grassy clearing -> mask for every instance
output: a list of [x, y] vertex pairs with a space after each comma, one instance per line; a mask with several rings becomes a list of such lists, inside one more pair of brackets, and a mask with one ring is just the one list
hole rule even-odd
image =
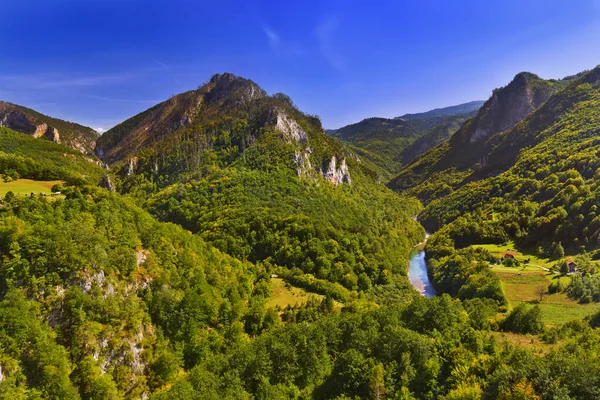
[[522, 263], [524, 263], [527, 258], [531, 266], [541, 266], [546, 268], [550, 268], [558, 262], [545, 258], [541, 258], [534, 254], [533, 252], [526, 249], [517, 249], [515, 244], [512, 240], [503, 245], [491, 244], [474, 245], [473, 247], [486, 249], [496, 257], [502, 257], [506, 252], [514, 253], [516, 259]]
[[324, 297], [324, 296], [317, 294], [306, 292], [305, 290], [290, 285], [286, 285], [286, 282], [280, 278], [271, 278], [272, 288], [272, 294], [269, 300], [267, 301], [266, 306], [270, 307], [283, 309], [289, 305], [292, 306], [301, 305], [307, 302], [310, 297], [315, 297], [321, 301]]
[[525, 272], [542, 272], [543, 270], [536, 266], [522, 264], [517, 267], [509, 267], [502, 265], [491, 265], [491, 270], [497, 273], [501, 273], [503, 272], [508, 273], [517, 274]]
[[11, 191], [16, 194], [24, 195], [28, 195], [32, 192], [35, 192], [37, 194], [41, 193], [50, 194], [51, 192], [51, 188], [56, 184], [60, 184], [65, 182], [61, 181], [37, 181], [29, 179], [19, 179], [9, 182], [0, 182], [0, 196], [4, 196], [7, 192]]
[[540, 355], [546, 354], [552, 347], [556, 346], [556, 344], [548, 344], [541, 341], [538, 336], [517, 334], [509, 332], [490, 332], [490, 335], [495, 338], [497, 343], [501, 344], [508, 343], [518, 347], [527, 349]]
[[518, 268], [504, 268], [512, 271], [508, 272], [495, 270], [503, 283], [508, 298], [512, 307], [517, 305], [522, 302], [533, 304], [539, 304], [542, 311], [542, 315], [545, 323], [550, 326], [562, 324], [574, 320], [580, 320], [588, 316], [600, 311], [600, 303], [581, 304], [567, 297], [566, 293], [545, 294], [540, 302], [540, 289], [546, 290], [552, 280], [560, 279], [566, 286], [571, 278], [567, 276], [560, 276], [549, 273], [529, 271], [522, 271]]
[[[570, 283], [571, 277], [558, 275], [543, 270], [538, 267], [550, 268], [559, 261], [541, 258], [524, 249], [517, 249], [513, 241], [504, 245], [486, 244], [473, 246], [486, 249], [496, 257], [501, 257], [508, 252], [513, 253], [516, 259], [520, 261], [521, 265], [517, 267], [506, 267], [502, 265], [491, 265], [491, 270], [495, 272], [501, 280], [506, 294], [511, 306], [514, 307], [522, 302], [540, 305], [544, 322], [549, 326], [562, 324], [574, 320], [579, 320], [600, 311], [600, 303], [581, 304], [567, 297], [566, 293], [547, 294], [548, 285], [553, 281], [558, 280], [566, 287]], [[546, 292], [540, 300], [540, 291]], [[525, 259], [529, 259], [530, 264], [524, 264]]]

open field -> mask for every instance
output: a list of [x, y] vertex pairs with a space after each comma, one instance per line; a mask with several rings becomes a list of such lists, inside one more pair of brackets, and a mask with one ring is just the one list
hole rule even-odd
[[286, 287], [286, 282], [280, 278], [271, 278], [272, 288], [272, 294], [265, 306], [276, 308], [278, 305], [280, 309], [283, 309], [289, 305], [291, 306], [300, 305], [306, 303], [310, 297], [315, 297], [321, 301], [324, 297], [324, 296], [317, 294], [307, 292], [303, 289], [291, 286]]
[[499, 344], [509, 343], [520, 348], [525, 348], [541, 355], [547, 353], [551, 348], [556, 346], [556, 344], [550, 344], [542, 342], [538, 336], [517, 334], [509, 332], [490, 332], [490, 335], [495, 338], [496, 342]]
[[522, 263], [528, 258], [530, 266], [540, 266], [546, 268], [550, 268], [557, 263], [557, 261], [539, 257], [532, 252], [524, 249], [517, 249], [515, 243], [512, 241], [508, 241], [505, 245], [491, 244], [474, 245], [473, 247], [486, 249], [495, 256], [500, 257], [507, 252], [514, 253], [516, 259]]
[[56, 184], [64, 183], [61, 181], [38, 181], [27, 179], [19, 179], [9, 182], [0, 182], [0, 196], [4, 196], [7, 192], [11, 191], [16, 194], [24, 195], [28, 195], [32, 192], [35, 192], [37, 194], [42, 193], [51, 194], [51, 188]]
[[[491, 244], [477, 245], [473, 247], [485, 248], [495, 256], [500, 257], [507, 252], [511, 252], [522, 264], [517, 267], [506, 267], [502, 265], [492, 265], [491, 269], [500, 277], [512, 308], [522, 302], [540, 305], [545, 323], [549, 325], [558, 325], [574, 320], [579, 320], [600, 311], [600, 303], [581, 304], [567, 297], [566, 293], [544, 294], [540, 300], [540, 290], [546, 289], [553, 280], [560, 280], [565, 288], [570, 282], [571, 278], [545, 271], [541, 268], [550, 268], [559, 261], [541, 258], [522, 249], [518, 250], [513, 242], [509, 242], [505, 245], [499, 245]], [[524, 264], [525, 259], [529, 259], [530, 264]]]
[[560, 279], [564, 285], [568, 284], [570, 277], [563, 277], [540, 271], [523, 271], [519, 268], [504, 268], [504, 271], [500, 271], [496, 268], [493, 268], [500, 278], [503, 284], [512, 308], [522, 302], [526, 302], [532, 304], [538, 304], [541, 308], [544, 322], [549, 325], [556, 325], [565, 323], [574, 320], [580, 320], [588, 316], [600, 311], [600, 303], [581, 304], [567, 297], [566, 293], [544, 294], [542, 300], [540, 301], [539, 289], [547, 289], [552, 279]]
[[536, 266], [524, 264], [519, 265], [521, 266], [515, 267], [509, 267], [502, 265], [491, 265], [490, 267], [494, 272], [499, 273], [504, 272], [508, 273], [512, 273], [533, 272], [543, 272], [545, 271]]

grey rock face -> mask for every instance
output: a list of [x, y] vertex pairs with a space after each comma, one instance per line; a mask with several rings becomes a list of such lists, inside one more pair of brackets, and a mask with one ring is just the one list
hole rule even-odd
[[346, 163], [346, 159], [342, 159], [342, 160], [338, 169], [337, 164], [337, 159], [333, 155], [328, 168], [323, 175], [326, 180], [335, 185], [343, 184], [344, 183], [351, 184], [352, 182], [350, 176], [349, 169]]
[[99, 186], [107, 189], [112, 192], [115, 192], [116, 190], [113, 184], [109, 175], [107, 174], [105, 174], [101, 180], [99, 184]]
[[299, 177], [302, 176], [308, 175], [312, 169], [312, 165], [310, 159], [310, 155], [312, 151], [310, 147], [309, 147], [303, 152], [296, 150], [294, 157], [294, 162], [296, 166], [296, 171]]
[[129, 159], [127, 164], [124, 169], [125, 174], [128, 176], [132, 175], [135, 171], [137, 168], [138, 163], [138, 159], [137, 157], [133, 157]]
[[276, 121], [275, 128], [284, 134], [285, 137], [290, 143], [291, 141], [304, 143], [308, 142], [308, 137], [306, 133], [294, 119], [290, 118], [287, 114], [277, 108], [275, 111], [276, 117]]

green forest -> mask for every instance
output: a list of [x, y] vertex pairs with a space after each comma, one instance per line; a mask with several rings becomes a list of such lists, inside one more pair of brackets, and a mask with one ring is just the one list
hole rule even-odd
[[[433, 147], [402, 168], [401, 152], [381, 155], [398, 162], [399, 175], [387, 185], [377, 157], [364, 160], [357, 148], [325, 134], [319, 117], [301, 112], [286, 94], [269, 95], [252, 81], [221, 73], [197, 89], [173, 97], [105, 132], [94, 156], [4, 127], [0, 128], [0, 185], [11, 185], [0, 202], [0, 399], [372, 399], [517, 400], [600, 398], [600, 221], [600, 135], [600, 67], [563, 81], [542, 81], [530, 74], [517, 79], [540, 90], [540, 99], [523, 118], [475, 145], [485, 158], [456, 161], [455, 145], [468, 136], [471, 124], [502, 126], [503, 107], [486, 105], [471, 118], [452, 116], [426, 129]], [[428, 298], [420, 295], [407, 278], [410, 258], [424, 249], [428, 276], [438, 295]], [[53, 196], [17, 192], [20, 178], [52, 185]], [[499, 102], [514, 101], [522, 89], [509, 84], [510, 96], [494, 92]], [[384, 147], [388, 137], [372, 129], [362, 133]], [[567, 308], [574, 314], [562, 324], [551, 318]], [[436, 158], [448, 163], [446, 170], [430, 162]], [[432, 120], [413, 117], [412, 127]]]

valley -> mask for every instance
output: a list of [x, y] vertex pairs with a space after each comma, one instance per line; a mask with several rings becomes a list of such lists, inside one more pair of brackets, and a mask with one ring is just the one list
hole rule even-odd
[[[600, 350], [600, 220], [597, 207], [600, 197], [599, 131], [600, 67], [565, 79], [547, 80], [522, 72], [488, 99], [396, 118], [372, 118], [326, 133], [318, 116], [301, 111], [287, 94], [270, 94], [254, 81], [229, 73], [216, 74], [199, 87], [170, 97], [118, 124], [94, 139], [90, 129], [46, 116], [24, 107], [4, 102], [0, 134], [0, 196], [0, 392], [11, 398], [243, 399], [262, 398], [322, 399], [375, 398], [377, 393], [399, 399], [506, 399], [523, 388], [531, 399], [595, 398]], [[61, 196], [29, 196], [30, 192], [46, 193], [59, 184]], [[572, 379], [575, 373], [588, 384]]]

